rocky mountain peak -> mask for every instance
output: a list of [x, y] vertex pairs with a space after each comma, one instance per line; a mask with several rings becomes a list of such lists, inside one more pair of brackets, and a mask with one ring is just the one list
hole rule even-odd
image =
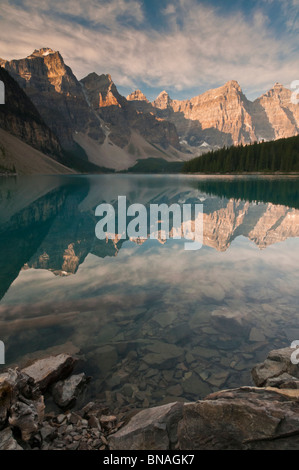
[[90, 102], [95, 109], [100, 108], [111, 106], [121, 106], [121, 97], [119, 94], [110, 74], [105, 74], [99, 75], [94, 72], [86, 76], [81, 81], [87, 92]]
[[28, 56], [28, 58], [35, 57], [45, 57], [49, 55], [55, 54], [59, 54], [59, 52], [47, 47], [38, 49], [35, 49], [32, 54]]
[[[98, 121], [89, 107], [79, 82], [73, 73], [70, 67], [67, 66], [59, 52], [49, 48], [41, 48], [34, 51], [30, 56], [17, 60], [5, 61], [2, 65], [25, 91], [34, 104], [37, 108], [45, 122], [58, 138], [62, 146], [67, 149], [74, 149], [74, 134], [79, 130], [92, 133], [101, 142], [104, 138], [104, 134]], [[88, 130], [92, 127], [92, 131]]]
[[33, 89], [43, 93], [47, 93], [55, 91], [56, 93], [77, 96], [80, 92], [80, 86], [70, 68], [65, 64], [63, 59], [59, 52], [47, 47], [34, 50], [32, 54], [22, 59], [1, 62], [1, 64], [17, 81], [21, 87], [26, 89], [30, 95]]
[[255, 101], [262, 101], [269, 98], [281, 101], [286, 100], [290, 100], [291, 91], [283, 86], [280, 82], [276, 82], [273, 87], [259, 98]]
[[103, 74], [99, 75], [95, 72], [92, 72], [82, 79], [81, 82], [82, 83], [87, 87], [87, 85], [90, 89], [96, 87], [98, 91], [107, 93], [112, 87], [114, 83], [110, 74]]
[[172, 101], [168, 93], [164, 90], [158, 95], [158, 96], [154, 102], [153, 101], [153, 105], [157, 108], [162, 109], [166, 109], [170, 106]]
[[224, 85], [228, 88], [231, 89], [233, 89], [231, 88], [235, 89], [240, 92], [242, 91], [240, 86], [238, 82], [235, 80], [231, 80], [229, 81]]
[[150, 103], [149, 102], [144, 94], [138, 89], [128, 95], [126, 99], [129, 101], [144, 101], [148, 103]]
[[168, 98], [167, 97], [169, 98], [169, 94], [164, 90], [161, 92], [160, 93], [157, 98], [162, 97]]
[[[291, 91], [283, 86], [281, 83], [275, 82], [274, 87], [253, 102], [257, 120], [256, 126], [259, 130], [260, 135], [267, 140], [275, 140], [281, 138], [287, 138], [298, 134], [299, 130], [299, 111], [297, 105], [292, 104], [291, 99]], [[267, 127], [265, 124], [266, 121]]]

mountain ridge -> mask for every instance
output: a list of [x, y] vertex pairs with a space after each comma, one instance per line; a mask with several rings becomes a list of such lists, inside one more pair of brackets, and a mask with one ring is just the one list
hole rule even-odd
[[[75, 76], [70, 68], [65, 63], [60, 53], [50, 48], [40, 48], [25, 58], [9, 61], [1, 59], [0, 66], [11, 74], [35, 105], [45, 122], [59, 140], [64, 150], [75, 151], [79, 145], [86, 154], [86, 158], [95, 165], [115, 169], [124, 169], [130, 167], [140, 158], [151, 156], [176, 160], [181, 160], [179, 140], [175, 126], [152, 115], [139, 114], [124, 97], [119, 94], [117, 89], [109, 74], [100, 76], [93, 72], [80, 81]], [[92, 90], [92, 81], [96, 87]], [[113, 156], [109, 158], [111, 151]]]
[[193, 157], [224, 146], [250, 144], [258, 141], [276, 140], [283, 137], [290, 137], [299, 134], [299, 107], [291, 103], [291, 91], [277, 83], [268, 91], [253, 101], [248, 100], [237, 81], [232, 79], [219, 87], [185, 100], [172, 99], [165, 89], [151, 103], [141, 90], [136, 90], [125, 97], [120, 94], [110, 74], [90, 73], [79, 81], [65, 62], [60, 52], [47, 47], [35, 50], [25, 58], [8, 61], [0, 58], [0, 66], [12, 76], [30, 99], [44, 121], [64, 150], [75, 152], [79, 151], [79, 156], [97, 166], [120, 170], [125, 170], [135, 165], [138, 160], [151, 157], [165, 159], [169, 161], [187, 161]]
[[248, 100], [244, 94], [237, 80], [230, 80], [223, 85], [215, 89], [208, 90], [201, 94], [185, 100], [172, 99], [165, 89], [151, 103], [142, 99], [142, 95], [132, 92], [128, 97], [138, 109], [145, 109], [149, 112], [149, 105], [154, 113], [163, 118], [175, 123], [181, 139], [185, 140], [193, 147], [199, 146], [204, 142], [217, 146], [246, 144], [264, 140], [274, 140], [284, 137], [291, 137], [299, 133], [299, 107], [291, 103], [292, 92], [277, 82], [272, 88], [253, 101]]

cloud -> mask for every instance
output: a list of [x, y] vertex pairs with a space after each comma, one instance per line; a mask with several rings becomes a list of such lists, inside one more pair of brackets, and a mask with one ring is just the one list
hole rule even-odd
[[[255, 299], [258, 293], [280, 298], [288, 296], [290, 292], [295, 292], [299, 276], [297, 267], [298, 261], [292, 254], [298, 245], [298, 240], [285, 240], [283, 250], [280, 244], [274, 245], [261, 252], [254, 244], [243, 237], [238, 237], [226, 253], [220, 253], [205, 247], [197, 252], [186, 252], [176, 241], [169, 241], [162, 246], [156, 242], [147, 242], [141, 247], [129, 242], [121, 249], [117, 257], [99, 259], [90, 253], [75, 275], [62, 278], [44, 270], [29, 269], [21, 272], [2, 300], [0, 309], [3, 319], [8, 311], [10, 318], [15, 317], [14, 311], [25, 319], [24, 305], [29, 305], [28, 316], [46, 314], [45, 305], [53, 307], [53, 312], [61, 302], [61, 312], [65, 313], [79, 309], [94, 310], [91, 306], [91, 299], [96, 298], [96, 309], [99, 309], [99, 297], [102, 310], [106, 299], [116, 303], [122, 298], [136, 306], [136, 296], [151, 296], [154, 291], [159, 295], [163, 295], [164, 303], [184, 305], [186, 301], [186, 291], [191, 297], [193, 302], [208, 297], [215, 300], [219, 286], [225, 290], [227, 300], [231, 299], [232, 290], [239, 299], [248, 297]], [[267, 294], [262, 279], [267, 279]], [[262, 273], [260, 269], [261, 258], [264, 266]], [[53, 303], [53, 292], [55, 292], [55, 300]], [[20, 304], [24, 308], [17, 309]], [[124, 308], [129, 309], [126, 303]]]
[[[163, 27], [159, 29], [148, 23], [142, 2], [138, 0], [87, 1], [71, 0], [60, 1], [26, 0], [18, 6], [7, 0], [3, 0], [0, 7], [0, 56], [8, 59], [26, 57], [33, 49], [47, 46], [59, 50], [76, 75], [81, 78], [93, 70], [99, 73], [110, 73], [117, 85], [134, 88], [142, 83], [152, 87], [176, 91], [220, 85], [231, 79], [237, 79], [245, 91], [253, 93], [266, 90], [278, 80], [288, 86], [294, 79], [299, 79], [299, 68], [296, 55], [297, 41], [293, 35], [277, 37], [264, 10], [260, 8], [249, 18], [239, 11], [224, 16], [219, 10], [204, 5], [194, 0], [178, 0], [161, 8]], [[290, 0], [294, 7], [298, 0]]]

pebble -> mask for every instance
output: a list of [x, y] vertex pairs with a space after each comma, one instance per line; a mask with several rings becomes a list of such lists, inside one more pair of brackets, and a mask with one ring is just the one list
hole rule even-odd
[[56, 418], [57, 423], [60, 424], [66, 419], [66, 415], [64, 414], [59, 414]]

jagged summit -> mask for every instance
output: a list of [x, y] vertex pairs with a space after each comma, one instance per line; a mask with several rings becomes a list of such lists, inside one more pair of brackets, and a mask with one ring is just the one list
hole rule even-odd
[[169, 97], [169, 95], [167, 91], [165, 90], [164, 90], [160, 92], [157, 98], [162, 97]]
[[231, 80], [227, 82], [226, 82], [225, 86], [230, 88], [234, 88], [239, 90], [240, 91], [241, 91], [241, 87], [239, 83], [237, 83], [239, 82], [235, 80]]
[[132, 93], [128, 95], [126, 99], [129, 101], [146, 101], [148, 104], [149, 102], [145, 95], [141, 92], [142, 91], [138, 89], [132, 92]]
[[33, 57], [45, 57], [52, 54], [59, 54], [59, 52], [47, 47], [44, 48], [36, 49], [35, 49], [32, 54], [29, 55], [28, 58]]
[[168, 93], [164, 90], [157, 96], [158, 97], [154, 100], [153, 105], [156, 107], [162, 110], [163, 109], [167, 109], [170, 105], [172, 100], [171, 99]]
[[81, 82], [85, 88], [89, 98], [90, 102], [95, 109], [112, 106], [116, 106], [120, 107], [122, 103], [122, 98], [119, 94], [110, 74], [103, 74], [99, 75], [94, 72], [92, 72], [82, 79]]
[[88, 83], [89, 84], [93, 83], [103, 91], [114, 85], [114, 83], [110, 74], [102, 74], [100, 75], [95, 72], [90, 72], [87, 76], [82, 79], [81, 78], [81, 83], [85, 84], [84, 85]]

